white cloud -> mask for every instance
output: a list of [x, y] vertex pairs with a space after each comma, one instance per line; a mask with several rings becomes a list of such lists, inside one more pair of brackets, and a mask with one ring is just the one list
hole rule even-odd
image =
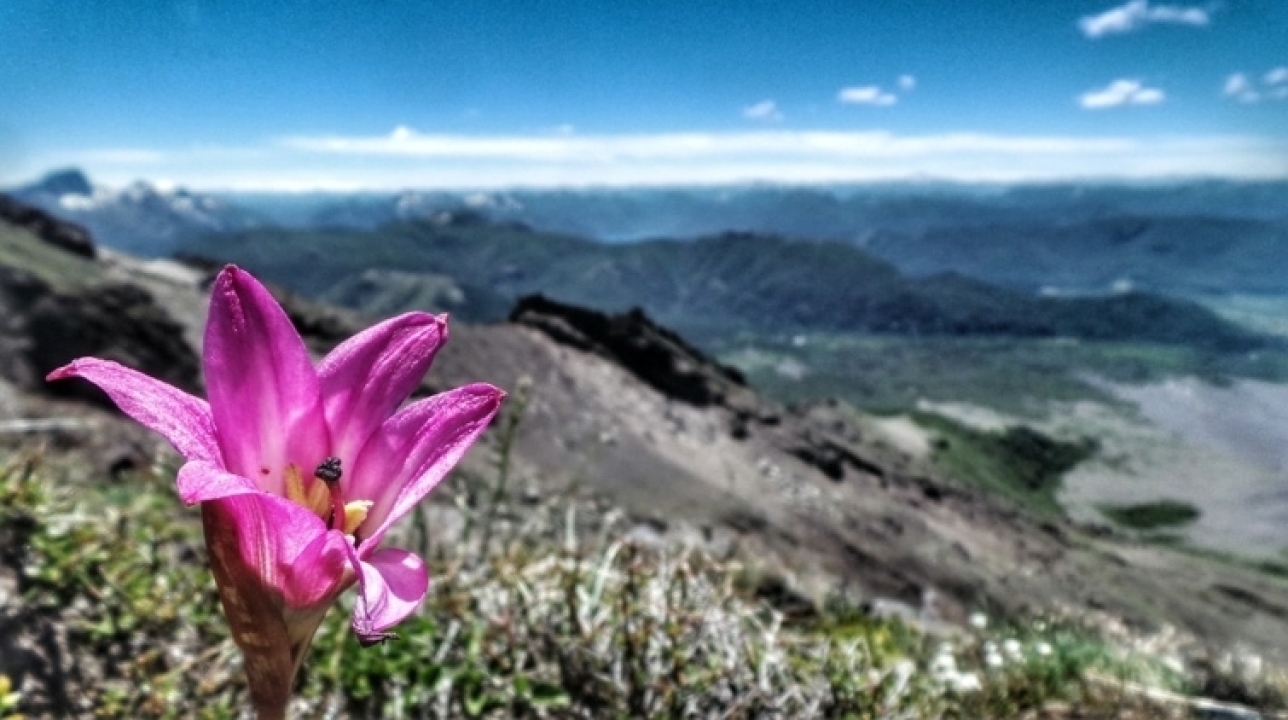
[[429, 187], [604, 186], [729, 183], [757, 181], [789, 183], [864, 181], [931, 178], [965, 181], [1055, 180], [1065, 178], [1154, 178], [1184, 176], [1229, 177], [1288, 177], [1288, 140], [1239, 137], [1177, 137], [1137, 138], [1118, 136], [1002, 135], [967, 133], [904, 135], [887, 132], [764, 130], [726, 133], [689, 132], [558, 137], [534, 136], [476, 136], [419, 134], [400, 140], [386, 136], [301, 136], [281, 139], [282, 152], [324, 168], [331, 177], [346, 167], [361, 175], [385, 168], [380, 184]]
[[132, 165], [157, 165], [163, 163], [167, 157], [165, 153], [149, 149], [133, 148], [108, 148], [89, 151], [85, 156], [92, 162], [115, 165], [127, 166]]
[[880, 106], [891, 106], [897, 103], [897, 96], [884, 91], [878, 86], [858, 86], [844, 88], [838, 92], [837, 98], [839, 102], [846, 104], [858, 104]]
[[1117, 79], [1102, 89], [1089, 91], [1080, 96], [1079, 103], [1085, 109], [1102, 109], [1124, 105], [1151, 105], [1163, 102], [1166, 96], [1161, 89], [1145, 87], [1140, 81], [1128, 79]]
[[1187, 25], [1195, 27], [1202, 27], [1210, 24], [1210, 15], [1208, 10], [1194, 6], [1186, 7], [1170, 5], [1150, 5], [1148, 0], [1130, 0], [1126, 4], [1110, 9], [1098, 14], [1082, 17], [1078, 22], [1078, 26], [1085, 36], [1094, 39], [1107, 35], [1132, 32], [1148, 24], [1161, 23]]
[[1224, 85], [1222, 95], [1246, 103], [1255, 103], [1261, 99], [1260, 93], [1255, 90], [1247, 76], [1242, 73], [1235, 73], [1227, 77]]
[[1272, 100], [1288, 100], [1288, 66], [1279, 66], [1269, 70], [1261, 77], [1261, 86], [1257, 86], [1245, 73], [1235, 73], [1228, 76], [1223, 86], [1222, 95], [1240, 102], [1251, 104], [1267, 99]]
[[778, 122], [784, 119], [783, 113], [778, 108], [772, 99], [767, 99], [744, 108], [742, 112], [743, 116], [748, 119], [765, 122]]
[[[959, 181], [1033, 181], [1202, 177], [1288, 179], [1288, 138], [1241, 136], [1091, 136], [954, 133], [911, 135], [874, 131], [794, 131], [766, 129], [724, 133], [694, 132], [560, 136], [542, 132], [520, 135], [455, 135], [424, 133], [408, 128], [381, 135], [292, 136], [241, 148], [177, 149], [156, 153], [158, 164], [145, 168], [149, 177], [165, 177], [182, 186], [199, 189], [359, 191], [416, 188], [482, 189], [536, 187], [707, 185], [754, 182], [811, 183], [939, 179]], [[122, 186], [140, 177], [140, 166], [106, 163], [109, 153], [82, 151], [31, 158], [21, 172], [32, 176], [51, 167], [80, 166], [98, 182]]]
[[915, 89], [916, 85], [916, 78], [909, 74], [899, 76], [898, 81], [898, 85], [902, 91], [909, 92]]
[[882, 131], [763, 131], [732, 133], [697, 132], [556, 137], [531, 135], [488, 136], [451, 135], [396, 131], [385, 136], [294, 136], [281, 139], [282, 147], [306, 153], [345, 156], [377, 156], [450, 159], [465, 158], [541, 162], [552, 161], [585, 164], [680, 159], [763, 156], [874, 157], [909, 157], [949, 153], [1026, 153], [1071, 154], [1092, 151], [1100, 152], [1123, 148], [1130, 142], [1115, 138], [1080, 139], [1055, 136], [1005, 136], [970, 133], [956, 133], [922, 136], [901, 136]]

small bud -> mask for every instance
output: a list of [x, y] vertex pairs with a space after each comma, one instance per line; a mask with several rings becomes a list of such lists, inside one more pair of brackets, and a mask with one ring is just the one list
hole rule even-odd
[[341, 461], [338, 457], [332, 456], [326, 458], [317, 468], [315, 472], [315, 477], [331, 486], [340, 480], [342, 476]]

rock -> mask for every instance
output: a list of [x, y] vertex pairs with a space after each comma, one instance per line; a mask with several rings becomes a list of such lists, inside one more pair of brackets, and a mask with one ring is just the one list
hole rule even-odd
[[0, 193], [0, 219], [13, 225], [27, 229], [47, 243], [77, 255], [88, 258], [96, 258], [96, 250], [88, 231], [80, 225], [60, 220], [38, 208], [18, 201]]
[[669, 397], [700, 407], [726, 403], [730, 395], [747, 392], [746, 381], [739, 371], [720, 364], [686, 342], [675, 333], [653, 322], [638, 307], [624, 314], [611, 315], [554, 301], [539, 295], [523, 297], [510, 314], [511, 321], [539, 330], [558, 342], [614, 360], [641, 380]]
[[183, 337], [183, 329], [142, 288], [127, 284], [103, 284], [68, 293], [60, 293], [30, 273], [13, 267], [0, 267], [0, 376], [28, 390], [90, 399], [100, 404], [112, 405], [102, 392], [81, 380], [50, 384], [43, 379], [51, 371], [80, 356], [95, 356], [114, 360], [193, 392], [200, 388], [198, 357]]
[[[92, 356], [113, 360], [194, 393], [201, 386], [198, 356], [183, 338], [183, 328], [155, 303], [151, 295], [137, 285], [111, 284], [94, 287], [77, 294], [49, 293], [34, 303], [29, 310], [27, 329], [31, 342], [26, 358], [39, 377], [77, 357]], [[53, 392], [102, 395], [81, 383], [57, 383], [48, 386]]]
[[558, 302], [538, 295], [522, 298], [511, 313], [511, 321], [536, 329], [560, 343], [614, 361], [666, 396], [699, 407], [721, 406], [729, 410], [728, 435], [739, 441], [750, 439], [756, 426], [765, 429], [768, 441], [836, 481], [845, 479], [847, 468], [882, 478], [887, 472], [881, 465], [862, 456], [848, 437], [859, 434], [838, 418], [812, 419], [807, 409], [795, 408], [790, 414], [797, 421], [784, 426], [782, 408], [757, 397], [739, 371], [716, 362], [683, 340], [678, 334], [652, 321], [639, 309], [614, 316]]

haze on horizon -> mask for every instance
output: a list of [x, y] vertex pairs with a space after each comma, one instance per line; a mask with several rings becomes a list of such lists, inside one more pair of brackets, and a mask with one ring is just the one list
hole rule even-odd
[[769, 182], [796, 183], [936, 179], [961, 181], [1231, 179], [1288, 179], [1288, 4], [1262, 0], [1170, 4], [1139, 0], [1063, 0], [1047, 3], [922, 3], [667, 1], [638, 5], [602, 2], [414, 2], [183, 0], [153, 4], [9, 0], [0, 14], [0, 184], [13, 185], [59, 167], [78, 166], [98, 181], [119, 185], [138, 179], [210, 190], [372, 190], [424, 188], [614, 186]]

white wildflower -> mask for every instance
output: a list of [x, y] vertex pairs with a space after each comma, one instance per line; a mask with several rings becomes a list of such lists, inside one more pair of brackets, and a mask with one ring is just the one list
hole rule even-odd
[[969, 672], [955, 673], [951, 678], [949, 684], [952, 689], [958, 692], [976, 692], [982, 690], [982, 684], [979, 678], [975, 673]]
[[1006, 657], [1013, 661], [1018, 661], [1022, 659], [1022, 647], [1018, 640], [1013, 638], [1009, 638], [1003, 641], [1002, 646], [1003, 651]]

